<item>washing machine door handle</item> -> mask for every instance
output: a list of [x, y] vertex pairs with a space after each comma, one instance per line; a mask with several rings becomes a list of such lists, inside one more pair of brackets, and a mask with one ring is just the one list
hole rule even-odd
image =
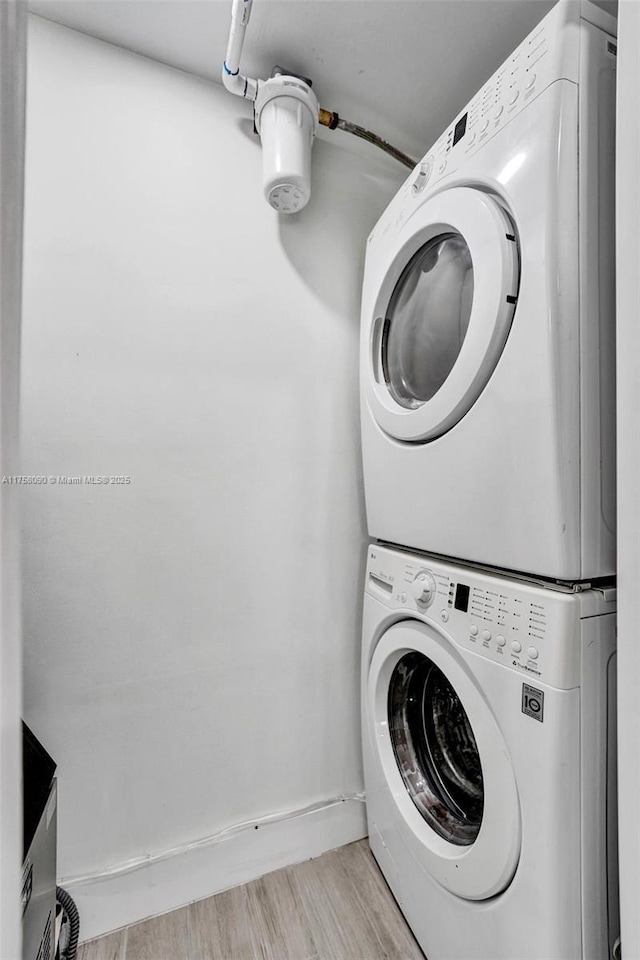
[[363, 369], [365, 398], [378, 425], [393, 438], [407, 442], [429, 442], [453, 428], [480, 397], [500, 359], [508, 337], [516, 307], [519, 282], [519, 259], [517, 238], [512, 221], [500, 201], [486, 192], [468, 187], [454, 187], [428, 199], [387, 241], [386, 253], [373, 270], [381, 281], [366, 280], [363, 302]]

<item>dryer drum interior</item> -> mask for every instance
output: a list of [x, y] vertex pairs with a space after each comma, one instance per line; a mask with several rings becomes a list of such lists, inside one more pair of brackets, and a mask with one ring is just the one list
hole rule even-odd
[[422, 816], [441, 837], [456, 845], [471, 845], [475, 840], [481, 827], [484, 804], [484, 787], [481, 761], [475, 738], [466, 712], [456, 692], [442, 671], [427, 657], [415, 651], [403, 656], [396, 665], [389, 684], [388, 705], [389, 729], [396, 761], [408, 793]]
[[457, 359], [468, 329], [473, 300], [473, 268], [470, 251], [464, 238], [456, 231], [435, 236], [416, 252], [404, 269], [390, 299], [381, 345], [383, 375], [392, 396], [403, 408], [414, 409], [429, 401], [438, 391], [449, 375]]

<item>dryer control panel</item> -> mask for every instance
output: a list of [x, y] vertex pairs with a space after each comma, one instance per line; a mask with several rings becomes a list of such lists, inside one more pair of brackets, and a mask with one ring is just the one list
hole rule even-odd
[[[602, 31], [602, 43], [612, 58], [616, 57], [615, 22], [612, 17], [590, 4], [558, 3], [499, 68], [461, 112], [417, 165], [381, 218], [368, 241], [373, 242], [391, 223], [397, 223], [401, 208], [409, 202], [399, 221], [404, 220], [416, 199], [428, 185], [432, 187], [453, 172], [495, 135], [545, 89], [558, 80], [579, 81], [580, 29], [585, 16]], [[511, 162], [515, 164], [519, 161], [516, 155]]]
[[[557, 79], [568, 79], [578, 82], [578, 45], [570, 34], [565, 38], [562, 5], [546, 17], [485, 84], [460, 115], [433, 146], [426, 160], [431, 157], [434, 180], [455, 168], [458, 162], [473, 153], [501, 127], [523, 110], [534, 97]], [[411, 184], [412, 192], [416, 191], [415, 174]], [[426, 185], [420, 178], [420, 188]], [[425, 161], [418, 166], [421, 171]]]
[[590, 590], [574, 593], [490, 573], [429, 557], [404, 553], [379, 545], [369, 547], [366, 592], [393, 610], [403, 611], [433, 625], [441, 635], [461, 647], [560, 689], [570, 689], [580, 684], [581, 644], [581, 619], [615, 611], [615, 591]]

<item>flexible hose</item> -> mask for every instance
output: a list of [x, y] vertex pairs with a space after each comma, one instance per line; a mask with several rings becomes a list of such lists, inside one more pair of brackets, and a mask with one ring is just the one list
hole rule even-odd
[[76, 960], [77, 947], [80, 929], [80, 921], [77, 908], [71, 896], [62, 888], [58, 886], [56, 888], [56, 898], [58, 903], [60, 903], [69, 920], [70, 929], [68, 945], [64, 954], [64, 960]]
[[333, 130], [337, 128], [367, 141], [385, 152], [404, 165], [412, 169], [416, 166], [416, 161], [406, 155], [374, 133], [354, 123], [343, 119], [335, 112], [319, 109], [319, 123]]

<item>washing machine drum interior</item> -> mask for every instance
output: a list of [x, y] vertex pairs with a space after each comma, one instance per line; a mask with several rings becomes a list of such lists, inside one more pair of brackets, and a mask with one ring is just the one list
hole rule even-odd
[[395, 668], [389, 684], [388, 705], [389, 730], [396, 761], [407, 791], [419, 812], [436, 833], [453, 844], [470, 846], [475, 840], [481, 827], [484, 804], [484, 782], [479, 752], [469, 719], [455, 690], [442, 672], [430, 659], [414, 651], [401, 658]]

